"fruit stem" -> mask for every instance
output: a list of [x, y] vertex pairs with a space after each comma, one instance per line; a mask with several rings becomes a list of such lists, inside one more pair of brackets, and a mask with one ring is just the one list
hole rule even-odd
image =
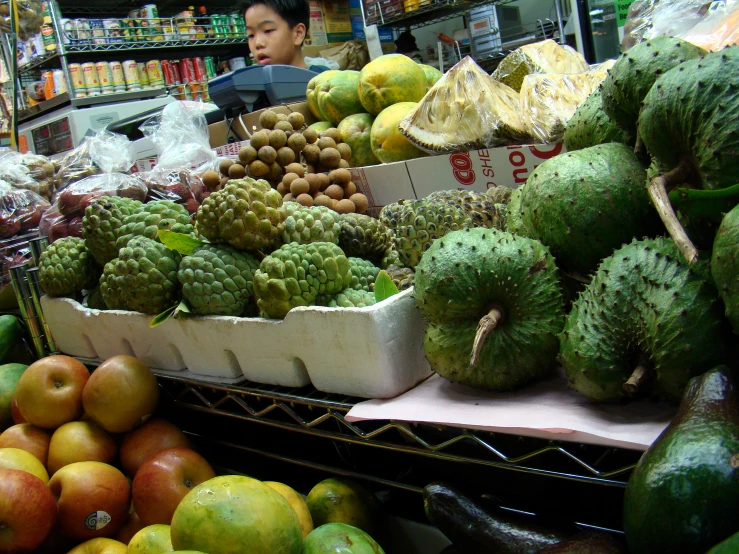
[[474, 368], [478, 362], [482, 348], [487, 338], [503, 319], [505, 315], [502, 306], [496, 304], [491, 307], [489, 312], [479, 321], [473, 346], [472, 353], [470, 359], [469, 369]]
[[647, 151], [644, 143], [641, 138], [638, 130], [637, 129], [636, 137], [636, 141], [634, 150], [634, 154], [636, 155], [639, 160], [648, 165], [649, 161], [649, 155]]
[[689, 176], [687, 169], [683, 163], [664, 175], [653, 178], [648, 187], [649, 195], [667, 230], [688, 264], [694, 264], [698, 258], [698, 251], [691, 241], [677, 217], [670, 202], [667, 191], [668, 187], [686, 182]]
[[643, 387], [646, 382], [652, 377], [652, 370], [648, 360], [643, 356], [641, 356], [636, 367], [629, 378], [623, 386], [623, 390], [627, 395], [632, 396], [636, 395]]

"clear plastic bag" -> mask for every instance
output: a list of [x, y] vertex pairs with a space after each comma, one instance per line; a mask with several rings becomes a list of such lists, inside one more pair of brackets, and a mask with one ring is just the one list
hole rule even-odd
[[58, 205], [54, 205], [43, 214], [39, 226], [39, 235], [48, 237], [50, 244], [61, 238], [64, 238], [69, 236], [83, 238], [82, 225], [82, 215], [66, 216], [59, 213]]
[[146, 199], [147, 191], [146, 185], [136, 176], [122, 173], [103, 173], [83, 179], [66, 188], [59, 195], [56, 203], [59, 213], [66, 216], [83, 215], [86, 208], [93, 199], [103, 196], [117, 196], [128, 197], [142, 202]]
[[55, 177], [55, 189], [59, 192], [72, 184], [90, 176], [98, 174], [102, 171], [92, 160], [90, 153], [90, 148], [92, 144], [89, 138], [85, 138], [79, 146], [67, 154], [60, 162]]
[[4, 148], [0, 150], [0, 179], [1, 179], [15, 188], [23, 189], [32, 191], [38, 194], [42, 191], [39, 183], [31, 174], [31, 170], [24, 164], [22, 155], [12, 150]]
[[729, 1], [725, 4], [716, 2], [702, 20], [683, 36], [685, 40], [710, 51], [718, 51], [727, 46], [739, 44], [739, 2]]
[[[20, 0], [17, 2], [18, 18], [18, 35], [20, 39], [25, 41], [41, 32], [41, 28], [43, 24], [43, 12], [41, 0]], [[11, 30], [9, 18], [9, 0], [2, 0], [0, 3], [0, 30], [9, 34]]]
[[196, 213], [204, 198], [206, 190], [201, 178], [191, 170], [178, 170], [164, 175], [160, 172], [139, 174], [139, 177], [148, 189], [146, 198], [147, 202], [154, 200], [169, 200], [184, 206], [190, 214]]
[[456, 152], [514, 144], [524, 144], [531, 141], [521, 118], [519, 96], [513, 89], [491, 77], [468, 56], [451, 68], [428, 92], [400, 123], [398, 128], [405, 137], [420, 149], [433, 154], [448, 154]]
[[14, 189], [0, 189], [3, 191], [0, 197], [0, 238], [6, 239], [37, 228], [43, 215], [50, 207], [50, 203], [44, 198], [30, 190]]

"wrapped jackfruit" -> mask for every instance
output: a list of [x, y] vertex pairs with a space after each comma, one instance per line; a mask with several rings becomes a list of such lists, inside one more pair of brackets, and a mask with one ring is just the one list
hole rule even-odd
[[549, 74], [537, 74], [527, 75], [524, 79], [520, 94], [521, 116], [527, 132], [536, 138], [536, 142], [555, 143], [562, 140], [567, 123], [577, 109], [600, 84], [605, 79], [607, 72], [601, 71], [569, 75]]
[[522, 46], [505, 57], [491, 76], [496, 80], [504, 83], [519, 92], [526, 75], [541, 73], [556, 74], [575, 74], [587, 72], [590, 68], [583, 56], [568, 46], [563, 46], [550, 39]]
[[468, 56], [453, 67], [430, 89], [426, 95], [399, 124], [399, 129], [406, 138], [420, 149], [433, 154], [443, 154], [504, 145], [528, 143], [529, 138], [519, 114], [520, 104], [518, 95], [509, 87], [493, 79]]

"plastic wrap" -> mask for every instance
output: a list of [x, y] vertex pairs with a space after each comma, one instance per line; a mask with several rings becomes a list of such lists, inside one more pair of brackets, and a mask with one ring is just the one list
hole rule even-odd
[[493, 79], [468, 56], [453, 67], [439, 80], [399, 124], [399, 130], [408, 140], [421, 149], [432, 154], [447, 154], [468, 150], [531, 142], [519, 114], [520, 110], [519, 94], [506, 85]]
[[100, 168], [93, 163], [90, 153], [91, 142], [89, 138], [83, 140], [79, 146], [70, 152], [59, 162], [54, 183], [57, 191], [64, 189], [70, 185], [81, 180], [101, 172]]
[[590, 68], [583, 56], [569, 46], [562, 46], [553, 40], [550, 39], [522, 46], [505, 57], [491, 76], [496, 80], [504, 83], [519, 92], [526, 75], [539, 73], [560, 74], [577, 74], [587, 72]]
[[183, 205], [190, 214], [195, 214], [206, 195], [206, 189], [201, 178], [192, 171], [188, 170], [179, 170], [163, 175], [160, 171], [155, 174], [147, 173], [138, 174], [141, 180], [147, 188], [146, 201], [159, 200], [169, 200]]
[[0, 187], [0, 234], [0, 238], [5, 239], [36, 229], [39, 225], [43, 215], [50, 207], [50, 203], [44, 198], [30, 190], [14, 189], [9, 190], [4, 187]]
[[[20, 39], [25, 41], [41, 32], [41, 28], [43, 24], [43, 12], [41, 0], [20, 0], [17, 2], [18, 18], [18, 35]], [[9, 19], [9, 0], [2, 0], [0, 3], [0, 30], [8, 34], [12, 31]]]
[[14, 151], [4, 148], [0, 150], [0, 179], [1, 179], [15, 188], [29, 190], [37, 193], [41, 193], [41, 184], [31, 175], [31, 171], [23, 162], [23, 156]]
[[562, 141], [566, 125], [577, 109], [587, 98], [600, 85], [607, 75], [606, 71], [569, 75], [559, 75], [539, 74], [527, 75], [522, 86], [520, 96], [522, 118], [528, 132], [540, 142], [545, 143], [556, 143]]
[[739, 2], [727, 2], [726, 6], [716, 2], [703, 19], [682, 37], [686, 40], [709, 51], [717, 51], [727, 46], [739, 44]]

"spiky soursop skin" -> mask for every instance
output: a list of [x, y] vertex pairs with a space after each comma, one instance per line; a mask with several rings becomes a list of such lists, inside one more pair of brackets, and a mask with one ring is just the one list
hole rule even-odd
[[[563, 303], [554, 260], [545, 246], [536, 241], [493, 229], [477, 228], [452, 232], [433, 243], [418, 264], [415, 281], [415, 299], [423, 317], [429, 324], [425, 338], [425, 352], [432, 369], [448, 380], [487, 390], [509, 390], [517, 388], [544, 375], [553, 367], [558, 349], [558, 336], [564, 323]], [[478, 333], [484, 326], [484, 333]]]
[[431, 193], [425, 200], [430, 203], [442, 202], [446, 204], [460, 207], [472, 220], [475, 226], [482, 227], [502, 229], [504, 219], [493, 198], [485, 193], [473, 191], [447, 190]]
[[324, 242], [318, 242], [305, 245], [290, 242], [264, 258], [254, 277], [254, 290], [258, 300], [258, 306], [266, 318], [281, 319], [294, 307], [314, 305], [319, 294], [335, 295], [347, 288], [351, 282], [352, 275], [348, 259], [336, 244]]
[[380, 220], [361, 214], [342, 214], [340, 218], [341, 232], [339, 239], [339, 245], [347, 256], [360, 257], [369, 260], [379, 262], [385, 255], [392, 241], [392, 233]]
[[370, 261], [355, 257], [348, 257], [352, 278], [349, 288], [357, 290], [361, 290], [370, 291], [381, 268], [376, 266]]
[[711, 263], [712, 276], [725, 305], [726, 316], [732, 325], [735, 334], [739, 335], [739, 206], [735, 208], [725, 215], [716, 235], [713, 247]]
[[156, 200], [143, 205], [124, 219], [123, 224], [118, 231], [117, 248], [124, 248], [133, 237], [142, 236], [154, 240], [158, 240], [157, 230], [167, 230], [195, 237], [194, 228], [191, 222], [190, 215], [183, 205], [167, 200]]
[[263, 180], [255, 180], [248, 178], [229, 181], [223, 189], [213, 193], [202, 202], [197, 214], [197, 230], [212, 243], [227, 243], [239, 250], [257, 250], [273, 244], [284, 233], [286, 213], [281, 194], [272, 188], [268, 182]]
[[274, 245], [276, 247], [293, 242], [301, 244], [307, 244], [313, 242], [331, 242], [335, 244], [339, 243], [340, 229], [339, 214], [333, 210], [322, 206], [305, 207], [296, 202], [284, 202], [284, 207], [286, 214], [284, 230]]
[[434, 241], [453, 231], [473, 227], [474, 223], [460, 206], [441, 204], [422, 201], [405, 202], [398, 218], [398, 227], [394, 229], [396, 248], [404, 265], [414, 269], [418, 264], [424, 252], [428, 250]]
[[633, 141], [625, 131], [613, 121], [603, 109], [601, 90], [597, 89], [581, 104], [567, 123], [563, 141], [567, 151], [574, 151], [604, 143], [617, 142], [625, 144], [633, 144]]
[[126, 246], [121, 249], [117, 258], [106, 264], [103, 275], [100, 279], [100, 291], [107, 308], [140, 312], [153, 315], [158, 314], [175, 305], [179, 301], [180, 285], [176, 275], [181, 258], [180, 254], [170, 250], [160, 243], [145, 237], [137, 236], [131, 239]]
[[259, 267], [259, 261], [250, 254], [238, 251], [231, 247], [223, 245], [206, 245], [194, 250], [192, 255], [183, 257], [177, 273], [178, 280], [182, 287], [182, 294], [192, 312], [198, 315], [206, 315], [241, 316], [254, 293], [253, 288], [253, 275]]
[[674, 243], [669, 237], [631, 242], [603, 261], [592, 281], [574, 303], [561, 336], [560, 360], [573, 388], [595, 401], [615, 401], [635, 392], [649, 393], [673, 401], [678, 401], [691, 377], [702, 373], [725, 359], [721, 309], [716, 290], [708, 281], [708, 266], [703, 262], [690, 267], [682, 260]]
[[47, 247], [40, 257], [39, 264], [39, 284], [42, 291], [51, 296], [71, 296], [87, 288], [93, 286], [98, 274], [95, 267], [93, 259], [85, 245], [85, 240], [74, 237], [59, 239]]
[[143, 206], [141, 202], [130, 198], [117, 196], [111, 197], [105, 196], [92, 201], [85, 211], [83, 219], [83, 235], [88, 249], [98, 264], [103, 266], [118, 255], [118, 247], [116, 243], [120, 235], [120, 230], [124, 223], [125, 219]]
[[530, 231], [530, 236], [548, 246], [559, 265], [568, 270], [586, 274], [596, 268], [602, 259], [610, 255], [614, 249], [636, 237], [654, 236], [662, 231], [662, 226], [650, 203], [646, 186], [646, 171], [629, 147], [616, 143], [609, 143], [560, 155], [541, 164], [529, 177], [521, 194], [521, 212], [525, 231]]
[[494, 204], [507, 204], [509, 200], [514, 189], [510, 187], [501, 185], [495, 185], [485, 190], [485, 194], [491, 198]]
[[375, 293], [367, 290], [358, 290], [349, 288], [338, 294], [333, 296], [319, 296], [317, 300], [317, 305], [326, 307], [337, 308], [361, 308], [371, 306], [376, 303]]
[[704, 56], [707, 52], [701, 48], [677, 38], [664, 36], [641, 42], [620, 56], [608, 73], [602, 85], [602, 102], [605, 113], [622, 128], [632, 136], [636, 136], [636, 130], [642, 102], [659, 76], [686, 61]]

